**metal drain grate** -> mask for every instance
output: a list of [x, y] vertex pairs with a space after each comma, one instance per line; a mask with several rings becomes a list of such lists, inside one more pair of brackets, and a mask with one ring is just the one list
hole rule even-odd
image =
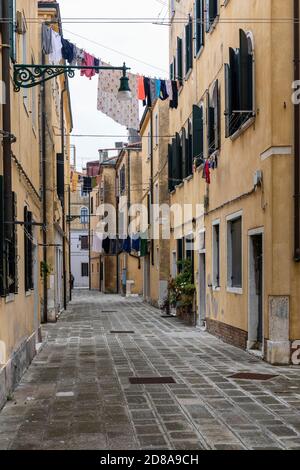
[[160, 318], [167, 319], [176, 319], [179, 318], [175, 315], [161, 315]]
[[104, 310], [100, 311], [100, 313], [117, 313], [117, 311], [111, 310]]
[[173, 377], [129, 377], [129, 382], [132, 384], [140, 385], [155, 384], [172, 384], [176, 383]]
[[262, 381], [264, 381], [272, 379], [278, 377], [277, 375], [264, 374], [260, 373], [250, 373], [244, 372], [246, 373], [237, 373], [231, 376], [229, 376], [229, 378], [245, 380]]
[[132, 331], [117, 331], [113, 330], [109, 332], [112, 334], [133, 334], [136, 332]]

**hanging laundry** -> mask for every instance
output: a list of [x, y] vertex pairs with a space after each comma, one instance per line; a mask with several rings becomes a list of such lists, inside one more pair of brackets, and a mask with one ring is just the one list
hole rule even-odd
[[160, 94], [159, 96], [162, 101], [165, 101], [168, 97], [169, 99], [169, 95], [167, 91], [166, 81], [165, 80], [161, 80], [160, 87]]
[[167, 93], [168, 95], [170, 100], [172, 101], [173, 99], [173, 92], [172, 81], [170, 80], [166, 80], [166, 87]]
[[123, 242], [123, 251], [127, 253], [131, 253], [131, 238], [128, 236]]
[[52, 39], [52, 29], [49, 27], [44, 23], [42, 25], [42, 49], [44, 54], [48, 55], [52, 53], [53, 52]]
[[[82, 66], [89, 66], [93, 67], [94, 65], [94, 56], [86, 52], [84, 54], [84, 58], [82, 64]], [[92, 77], [95, 76], [95, 70], [93, 69], [84, 69], [82, 70], [81, 71], [81, 76], [85, 76], [91, 80]]]
[[160, 96], [161, 84], [161, 80], [159, 79], [155, 79], [156, 91], [156, 98], [159, 98]]
[[52, 51], [50, 54], [49, 58], [50, 62], [54, 65], [59, 65], [63, 57], [62, 56], [62, 39], [59, 33], [55, 32], [52, 28], [51, 30], [51, 34], [52, 38], [51, 37], [52, 45]]
[[178, 107], [178, 88], [177, 81], [172, 81], [172, 92], [173, 96], [171, 101], [170, 102], [170, 108], [173, 109], [177, 109]]
[[150, 91], [151, 101], [153, 104], [156, 99], [157, 98], [156, 93], [156, 79], [152, 78], [150, 80]]
[[134, 250], [136, 252], [140, 252], [141, 246], [141, 239], [139, 235], [137, 234], [132, 237], [132, 250]]
[[148, 240], [144, 238], [141, 238], [141, 244], [140, 255], [141, 257], [145, 257], [148, 253]]
[[[129, 73], [127, 74], [132, 95], [132, 99], [127, 101], [120, 101], [118, 98], [118, 92], [120, 85], [120, 80], [122, 72], [119, 70], [104, 70], [99, 74], [98, 87], [98, 98], [97, 109], [105, 114], [116, 122], [127, 127], [128, 128], [139, 129], [139, 108], [137, 84], [137, 80], [136, 75]], [[111, 66], [106, 63], [102, 63], [103, 66]]]
[[203, 177], [206, 181], [207, 184], [209, 184], [211, 183], [210, 174], [210, 165], [208, 159], [205, 162], [203, 172]]
[[143, 105], [146, 106], [151, 107], [152, 105], [151, 95], [150, 84], [150, 80], [148, 77], [144, 77], [144, 82], [145, 96], [145, 100], [143, 101]]
[[110, 241], [111, 243], [109, 236], [108, 238], [107, 233], [105, 233], [104, 236], [103, 242], [102, 244], [104, 253], [108, 255], [110, 252]]
[[74, 59], [74, 45], [70, 42], [67, 40], [63, 38], [61, 38], [62, 44], [62, 53], [63, 59], [67, 60], [69, 63], [71, 65]]
[[147, 98], [146, 97], [144, 82], [144, 77], [140, 76], [138, 76], [137, 79], [138, 95], [138, 99], [143, 101]]
[[93, 244], [92, 251], [96, 253], [103, 253], [103, 234], [101, 233], [97, 233], [97, 232], [93, 234]]
[[[95, 67], [99, 67], [100, 65], [100, 59], [94, 58], [94, 65]], [[98, 74], [99, 74], [99, 70], [95, 70], [95, 73]]]

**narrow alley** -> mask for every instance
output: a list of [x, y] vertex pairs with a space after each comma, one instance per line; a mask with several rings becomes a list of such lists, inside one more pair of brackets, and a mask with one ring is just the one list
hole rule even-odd
[[[107, 295], [81, 290], [75, 292], [73, 301], [56, 324], [45, 325], [43, 332], [45, 342], [15, 391], [0, 414], [0, 449], [94, 449], [101, 450], [142, 449], [300, 449], [300, 379], [297, 367], [274, 367], [198, 329], [186, 326], [176, 318], [164, 318], [161, 312], [138, 299]], [[133, 384], [129, 381], [133, 378], [167, 378], [168, 384]], [[265, 375], [246, 379], [233, 378], [234, 374], [246, 372]]]

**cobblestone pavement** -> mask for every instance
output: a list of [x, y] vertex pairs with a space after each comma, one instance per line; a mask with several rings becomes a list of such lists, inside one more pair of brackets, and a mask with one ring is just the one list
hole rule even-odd
[[[300, 449], [300, 369], [296, 367], [272, 367], [245, 353], [224, 343], [208, 334], [184, 325], [177, 319], [162, 319], [161, 312], [135, 299], [125, 299], [118, 296], [105, 296], [79, 290], [70, 306], [56, 325], [47, 325], [45, 330], [48, 334], [46, 343], [30, 367], [13, 396], [0, 414], [0, 449], [97, 449], [101, 450], [148, 449]], [[131, 385], [128, 379], [133, 376], [156, 376], [173, 377], [176, 383], [165, 385]], [[229, 377], [233, 374], [241, 371], [276, 374], [276, 378], [266, 381], [238, 380]], [[131, 333], [116, 333], [116, 331], [131, 331]]]

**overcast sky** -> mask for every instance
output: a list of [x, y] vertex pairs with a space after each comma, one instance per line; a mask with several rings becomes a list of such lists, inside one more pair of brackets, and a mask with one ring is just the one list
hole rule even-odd
[[[168, 27], [148, 24], [76, 24], [63, 22], [64, 37], [95, 56], [116, 66], [121, 66], [125, 60], [127, 66], [132, 68], [133, 72], [156, 77], [166, 78], [168, 74]], [[62, 18], [99, 18], [108, 17], [112, 18], [147, 17], [155, 18], [159, 16], [163, 18], [167, 15], [167, 8], [168, 0], [59, 0]], [[87, 78], [78, 76], [78, 71], [77, 76], [70, 80], [72, 106], [74, 125], [73, 134], [127, 135], [126, 128], [115, 123], [97, 110], [97, 80], [95, 76], [90, 82]], [[77, 153], [77, 167], [81, 168], [87, 161], [98, 159], [98, 148], [114, 147], [115, 141], [122, 141], [122, 137], [104, 138], [75, 138], [71, 141], [76, 145]], [[84, 36], [85, 40], [76, 35]], [[119, 51], [114, 52], [109, 48]], [[126, 55], [133, 57], [129, 59]]]

